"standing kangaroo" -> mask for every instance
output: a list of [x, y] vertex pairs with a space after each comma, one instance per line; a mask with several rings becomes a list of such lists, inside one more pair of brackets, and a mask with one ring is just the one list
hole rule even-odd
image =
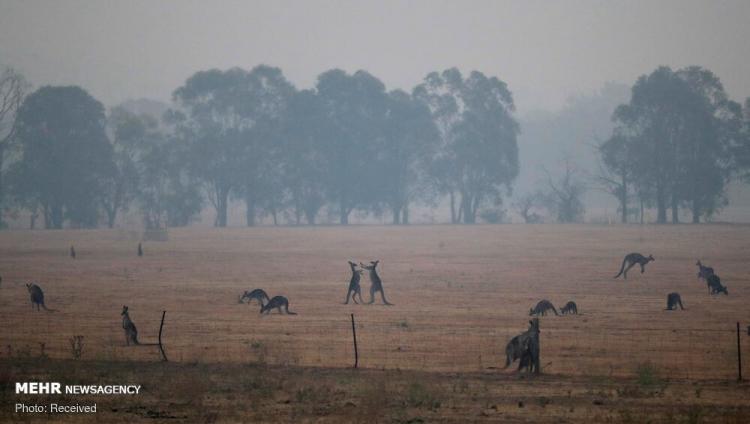
[[551, 309], [557, 317], [559, 315], [557, 311], [551, 302], [547, 300], [540, 300], [534, 308], [530, 309], [529, 316], [537, 315], [537, 316], [541, 314], [542, 316], [546, 315], [547, 311]]
[[711, 267], [703, 266], [700, 260], [697, 260], [696, 264], [699, 268], [699, 270], [697, 274], [698, 279], [702, 279], [706, 280], [712, 275], [714, 275], [714, 269]]
[[518, 370], [527, 369], [531, 372], [539, 372], [539, 320], [535, 318], [529, 322], [530, 326], [527, 331], [512, 338], [506, 346], [506, 363], [504, 368], [508, 368], [513, 361], [520, 360]]
[[356, 297], [358, 295], [361, 303], [364, 303], [361, 293], [361, 285], [360, 287], [361, 274], [365, 271], [361, 269], [356, 270], [357, 264], [351, 261], [348, 261], [352, 272], [352, 274], [349, 285], [346, 300], [343, 304], [348, 304], [351, 297], [355, 304], [358, 304]]
[[121, 314], [123, 318], [122, 321], [122, 326], [125, 332], [126, 345], [130, 345], [131, 342], [136, 345], [138, 345], [137, 335], [138, 333], [135, 325], [132, 321], [129, 316], [128, 310], [128, 306], [124, 306]]
[[137, 250], [137, 255], [138, 257], [142, 257], [144, 252], [143, 251], [142, 247], [142, 243], [139, 242]]
[[719, 276], [715, 274], [711, 274], [707, 279], [707, 283], [709, 291], [709, 294], [717, 294], [722, 292], [726, 295], [728, 295], [727, 287], [722, 285]]
[[667, 306], [666, 310], [676, 310], [678, 304], [681, 310], [684, 310], [679, 293], [673, 292], [674, 293], [669, 293], [667, 299]]
[[571, 301], [569, 301], [560, 310], [561, 314], [565, 315], [569, 313], [572, 314], [578, 314], [577, 306], [575, 302]]
[[33, 310], [34, 305], [36, 305], [38, 311], [40, 310], [40, 306], [48, 311], [53, 312], [53, 310], [47, 308], [44, 302], [44, 294], [40, 286], [34, 283], [26, 284], [27, 289], [30, 294], [30, 298]]
[[650, 254], [647, 258], [639, 253], [629, 253], [623, 260], [622, 265], [619, 273], [613, 278], [617, 279], [622, 274], [626, 280], [628, 270], [638, 263], [641, 268], [641, 273], [645, 273], [645, 265], [652, 261], [656, 260]]
[[384, 304], [387, 305], [394, 305], [387, 301], [384, 292], [382, 281], [377, 273], [376, 268], [379, 263], [379, 260], [369, 262], [371, 265], [367, 266], [361, 263], [360, 264], [361, 267], [369, 271], [369, 276], [371, 281], [370, 294], [370, 300], [368, 304], [374, 303], [374, 294], [379, 291]]
[[270, 312], [270, 310], [276, 308], [281, 315], [282, 309], [283, 306], [287, 314], [292, 315], [297, 315], [296, 313], [289, 311], [289, 302], [287, 298], [283, 296], [276, 296], [272, 298], [266, 305], [262, 306], [260, 312], [261, 314]]
[[75, 249], [73, 245], [71, 245], [70, 248], [69, 254], [71, 258], [75, 259], [76, 257], [76, 253]]
[[251, 291], [245, 291], [241, 297], [239, 302], [243, 302], [246, 297], [248, 300], [248, 305], [254, 299], [258, 301], [262, 307], [264, 304], [264, 302], [268, 302], [270, 300], [269, 297], [264, 290], [260, 289], [255, 289]]

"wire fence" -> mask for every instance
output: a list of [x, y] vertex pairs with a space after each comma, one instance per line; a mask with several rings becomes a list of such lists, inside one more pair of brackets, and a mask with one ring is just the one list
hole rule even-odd
[[[662, 377], [697, 380], [736, 379], [738, 367], [737, 332], [733, 322], [722, 328], [625, 328], [570, 325], [570, 321], [542, 319], [540, 334], [542, 372], [551, 374], [593, 376], [637, 376], [646, 367]], [[273, 315], [239, 328], [235, 321], [218, 319], [206, 320], [167, 311], [164, 332], [164, 347], [170, 360], [181, 362], [226, 362], [329, 367], [352, 367], [355, 361], [351, 320], [348, 314], [339, 319], [300, 320], [292, 317]], [[505, 345], [514, 336], [525, 330], [522, 325], [514, 328], [500, 327], [489, 321], [480, 321], [476, 325], [435, 323], [426, 319], [392, 320], [355, 316], [359, 368], [420, 370], [435, 372], [512, 372], [517, 363], [505, 370]], [[24, 321], [5, 323], [17, 330], [0, 336], [3, 356], [17, 356], [70, 358], [73, 354], [71, 334], [84, 335], [82, 359], [128, 361], [134, 360], [155, 361], [161, 358], [157, 346], [126, 346], [124, 333], [117, 323], [84, 323], [73, 320], [63, 332], [34, 325], [35, 331], [24, 331]], [[139, 321], [139, 338], [142, 343], [156, 343], [160, 314]], [[750, 353], [750, 336], [744, 327], [740, 335], [740, 347]]]

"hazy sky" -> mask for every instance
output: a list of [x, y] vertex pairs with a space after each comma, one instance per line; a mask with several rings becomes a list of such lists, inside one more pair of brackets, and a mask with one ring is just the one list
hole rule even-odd
[[311, 87], [319, 73], [336, 66], [350, 71], [367, 69], [391, 88], [411, 88], [429, 72], [455, 66], [465, 71], [477, 69], [505, 80], [515, 94], [519, 110], [558, 108], [570, 94], [595, 90], [607, 81], [633, 82], [637, 76], [664, 64], [675, 68], [698, 63], [717, 73], [734, 99], [740, 100], [750, 95], [750, 1], [382, 1], [131, 1], [22, 1], [0, 0], [0, 65], [16, 67], [36, 86], [47, 84], [79, 84], [108, 106], [129, 98], [148, 97], [167, 100], [174, 89], [196, 70], [237, 66], [248, 68], [263, 63], [281, 67], [289, 79], [300, 88]]

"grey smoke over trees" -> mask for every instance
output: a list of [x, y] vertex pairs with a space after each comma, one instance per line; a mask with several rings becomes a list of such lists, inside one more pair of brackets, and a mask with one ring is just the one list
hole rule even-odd
[[[664, 66], [638, 79], [626, 97], [619, 86], [608, 85], [601, 96], [577, 99], [546, 128], [530, 121], [526, 135], [516, 118], [513, 93], [503, 80], [475, 71], [465, 75], [455, 68], [430, 73], [412, 91], [390, 90], [370, 72], [333, 69], [320, 74], [313, 88], [298, 90], [278, 68], [262, 65], [251, 69], [199, 70], [173, 91], [173, 105], [133, 101], [108, 110], [80, 87], [43, 86], [31, 94], [21, 76], [8, 70], [0, 81], [0, 166], [0, 200], [6, 208], [29, 211], [33, 220], [41, 212], [45, 228], [115, 226], [123, 213], [138, 213], [147, 229], [190, 225], [207, 205], [216, 210], [215, 227], [228, 226], [231, 202], [240, 202], [245, 208], [245, 225], [252, 226], [265, 218], [265, 222], [315, 225], [325, 219], [348, 225], [352, 215], [388, 218], [394, 224], [409, 224], [413, 209], [449, 208], [452, 223], [501, 222], [506, 218], [503, 207], [522, 171], [520, 155], [525, 147], [540, 158], [554, 159], [565, 166], [554, 169], [541, 165], [543, 176], [533, 187], [526, 181], [510, 206], [528, 223], [542, 222], [544, 212], [558, 222], [582, 222], [586, 210], [585, 197], [593, 183], [618, 200], [623, 223], [636, 214], [642, 222], [645, 208], [657, 208], [657, 222], [678, 222], [680, 210], [690, 212], [694, 223], [709, 218], [727, 204], [726, 185], [732, 180], [750, 180], [750, 99], [742, 105], [731, 100], [717, 77], [706, 68], [690, 67], [674, 71]], [[627, 98], [616, 110], [612, 99]]]

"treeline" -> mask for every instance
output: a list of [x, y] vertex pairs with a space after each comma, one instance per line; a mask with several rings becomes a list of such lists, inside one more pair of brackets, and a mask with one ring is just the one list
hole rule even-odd
[[247, 225], [254, 225], [258, 217], [271, 216], [274, 221], [314, 224], [324, 212], [346, 225], [352, 213], [390, 215], [394, 223], [409, 223], [409, 210], [414, 203], [433, 204], [444, 195], [451, 198], [453, 222], [474, 223], [480, 210], [498, 205], [518, 173], [517, 123], [513, 116], [514, 102], [505, 82], [475, 71], [465, 77], [456, 68], [430, 74], [410, 93], [399, 90], [387, 91], [384, 83], [363, 70], [352, 74], [336, 69], [321, 73], [314, 89], [297, 90], [276, 67], [258, 66], [249, 71], [238, 68], [197, 72], [173, 92], [174, 107], [160, 119], [115, 107], [106, 115], [103, 105], [79, 87], [43, 87], [28, 95], [18, 107], [11, 136], [15, 152], [6, 168], [3, 192], [7, 192], [15, 205], [43, 218], [45, 228], [95, 227], [105, 222], [112, 228], [121, 212], [138, 207], [148, 228], [189, 225], [207, 202], [216, 210], [215, 226], [226, 227], [229, 202], [234, 199], [245, 202]]
[[672, 223], [678, 223], [681, 209], [688, 208], [694, 223], [710, 217], [727, 204], [726, 185], [733, 177], [748, 180], [750, 165], [750, 99], [746, 100], [744, 106], [730, 99], [718, 77], [706, 69], [694, 66], [675, 71], [667, 67], [660, 67], [648, 75], [640, 76], [633, 87], [630, 103], [619, 106], [612, 115], [616, 127], [612, 136], [599, 146], [603, 167], [599, 178], [619, 201], [622, 222], [627, 222], [633, 210], [642, 223], [644, 208], [656, 207], [658, 223], [666, 223], [669, 209]]
[[[315, 224], [322, 220], [347, 224], [352, 214], [390, 217], [394, 224], [407, 224], [414, 204], [434, 208], [449, 203], [452, 223], [496, 222], [502, 219], [503, 205], [519, 172], [518, 125], [512, 94], [504, 82], [476, 71], [464, 76], [456, 68], [428, 74], [411, 92], [388, 90], [380, 80], [363, 70], [350, 74], [336, 68], [320, 74], [313, 89], [298, 90], [286, 79], [280, 69], [262, 65], [249, 70], [239, 69], [198, 71], [173, 92], [173, 106], [162, 116], [136, 113], [121, 105], [108, 111], [80, 86], [44, 86], [27, 95], [28, 86], [18, 74], [7, 70], [0, 81], [0, 196], [4, 212], [30, 211], [32, 228], [42, 219], [45, 228], [114, 226], [123, 211], [138, 212], [147, 229], [189, 225], [207, 204], [216, 210], [215, 226], [226, 226], [230, 202], [244, 203], [246, 225], [270, 216], [274, 223]], [[726, 205], [725, 183], [750, 169], [750, 101], [743, 106], [729, 99], [717, 77], [705, 69], [695, 67], [674, 71], [662, 67], [635, 82], [630, 103], [619, 107], [612, 116], [617, 126], [611, 137], [597, 147], [603, 165], [597, 177], [620, 202], [624, 222], [632, 211], [656, 206], [659, 222], [665, 222], [668, 208], [677, 222], [679, 208], [691, 208], [695, 223]], [[583, 186], [568, 165], [560, 180], [548, 174], [548, 206], [561, 223], [581, 219]], [[532, 197], [519, 199], [519, 212], [530, 222], [535, 222]]]

